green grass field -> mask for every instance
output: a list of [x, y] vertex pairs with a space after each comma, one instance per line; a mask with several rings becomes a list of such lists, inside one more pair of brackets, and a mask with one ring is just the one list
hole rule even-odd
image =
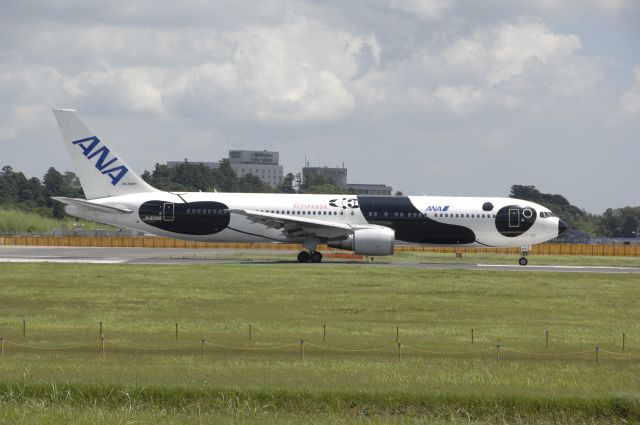
[[[637, 423], [640, 419], [640, 311], [637, 307], [639, 275], [431, 270], [358, 266], [267, 265], [169, 266], [21, 264], [0, 264], [0, 335], [6, 340], [0, 366], [0, 420], [4, 423], [401, 423]], [[103, 321], [106, 352], [102, 360], [98, 324]], [[403, 348], [398, 360], [396, 325]], [[500, 361], [496, 361], [496, 344], [501, 344]], [[595, 365], [595, 345], [602, 347]], [[179, 337], [176, 341], [175, 323], [179, 323]], [[304, 361], [299, 340], [304, 339]], [[201, 339], [206, 340], [203, 360]], [[77, 346], [66, 350], [44, 349]], [[549, 347], [544, 345], [549, 330]]]
[[111, 226], [85, 220], [77, 220], [69, 216], [61, 220], [50, 217], [46, 217], [36, 213], [17, 209], [5, 208], [0, 208], [0, 234], [27, 233], [49, 234], [55, 229], [72, 230], [77, 227], [84, 230], [103, 229], [112, 229]]

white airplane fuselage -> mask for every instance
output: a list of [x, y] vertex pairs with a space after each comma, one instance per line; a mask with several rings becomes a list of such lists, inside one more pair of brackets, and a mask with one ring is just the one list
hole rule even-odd
[[[216, 242], [265, 242], [304, 243], [305, 237], [290, 237], [279, 228], [272, 228], [241, 215], [227, 212], [235, 210], [251, 210], [283, 217], [303, 218], [347, 225], [355, 229], [364, 228], [373, 224], [394, 229], [397, 241], [435, 245], [449, 245], [509, 247], [537, 244], [556, 237], [559, 233], [559, 220], [546, 208], [531, 202], [508, 198], [474, 197], [327, 195], [187, 192], [183, 193], [155, 192], [119, 196], [93, 200], [94, 203], [133, 210], [132, 214], [114, 214], [97, 211], [89, 211], [70, 205], [66, 207], [66, 212], [77, 217], [163, 236], [189, 240]], [[490, 212], [482, 208], [487, 203], [494, 205]], [[364, 212], [360, 205], [364, 202], [367, 206]], [[549, 214], [544, 218], [539, 217], [541, 212]], [[377, 204], [369, 208], [370, 200]], [[208, 228], [204, 222], [209, 222], [212, 227]]]

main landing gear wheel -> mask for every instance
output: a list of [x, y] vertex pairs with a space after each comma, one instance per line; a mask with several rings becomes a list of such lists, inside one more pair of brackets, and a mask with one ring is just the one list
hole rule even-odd
[[311, 262], [314, 263], [320, 263], [322, 260], [322, 254], [319, 252], [315, 251], [311, 253], [310, 258]]
[[519, 263], [521, 266], [525, 266], [529, 263], [528, 262], [527, 258], [523, 256], [519, 259]]
[[297, 260], [302, 263], [309, 262], [316, 263], [320, 263], [322, 260], [322, 255], [321, 253], [317, 251], [309, 252], [305, 251], [301, 251], [297, 256]]
[[308, 262], [310, 260], [311, 256], [309, 252], [305, 251], [302, 251], [298, 254], [297, 259], [298, 261], [302, 263]]

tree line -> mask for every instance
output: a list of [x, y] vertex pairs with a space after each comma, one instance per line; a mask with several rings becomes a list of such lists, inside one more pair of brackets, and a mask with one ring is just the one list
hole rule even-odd
[[[282, 183], [274, 188], [253, 175], [238, 177], [228, 160], [222, 160], [218, 169], [212, 169], [202, 164], [185, 162], [173, 167], [156, 163], [154, 170], [143, 172], [142, 178], [157, 189], [171, 191], [236, 192], [259, 193], [326, 193], [345, 194], [350, 192], [337, 186], [324, 176], [295, 174], [290, 173], [285, 176]], [[75, 173], [68, 171], [60, 172], [53, 167], [49, 168], [42, 179], [35, 177], [28, 178], [21, 172], [13, 170], [11, 166], [4, 166], [0, 172], [0, 207], [27, 210], [45, 216], [60, 218], [65, 216], [62, 205], [51, 200], [52, 196], [83, 198], [84, 196], [80, 182]], [[573, 205], [562, 195], [541, 193], [535, 186], [513, 185], [509, 196], [538, 203], [547, 207], [573, 227], [573, 236], [624, 237], [635, 238], [640, 224], [640, 207], [609, 208], [601, 215], [588, 213], [582, 209]]]
[[515, 198], [531, 201], [545, 206], [570, 225], [571, 230], [571, 236], [580, 237], [596, 236], [601, 237], [633, 238], [637, 237], [638, 228], [640, 224], [640, 206], [633, 207], [629, 206], [621, 208], [608, 208], [602, 215], [589, 213], [571, 204], [563, 195], [541, 193], [535, 186], [513, 185], [509, 196]]

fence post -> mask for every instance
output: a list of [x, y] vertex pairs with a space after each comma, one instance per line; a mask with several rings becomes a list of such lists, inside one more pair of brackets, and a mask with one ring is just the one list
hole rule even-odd
[[474, 328], [471, 328], [471, 344], [474, 344]]
[[545, 348], [548, 348], [549, 335], [549, 331], [547, 329], [545, 332]]
[[100, 338], [103, 338], [103, 322], [99, 322], [100, 331], [99, 332], [100, 334]]
[[175, 324], [175, 339], [178, 340], [178, 328], [179, 326], [177, 322]]
[[326, 324], [323, 324], [323, 343], [326, 342]]
[[625, 337], [626, 337], [625, 333], [622, 333], [622, 351], [626, 350], [625, 349]]
[[396, 329], [396, 343], [400, 342], [399, 341], [399, 327], [397, 324]]
[[397, 342], [397, 354], [398, 362], [401, 358], [401, 343], [399, 342]]
[[595, 356], [596, 366], [600, 365], [599, 364], [599, 350], [600, 350], [599, 346], [596, 346], [595, 349]]
[[253, 325], [249, 324], [249, 341], [253, 340], [252, 339], [252, 326]]
[[2, 337], [0, 337], [0, 357], [4, 357], [4, 338]]
[[201, 359], [205, 360], [204, 359], [204, 349], [205, 341], [203, 338], [201, 341]]
[[497, 344], [496, 347], [496, 362], [499, 363], [499, 362], [500, 356], [499, 358], [500, 350], [500, 344]]
[[300, 357], [303, 362], [304, 360], [304, 341], [302, 338], [300, 341]]
[[101, 338], [101, 356], [104, 361], [105, 358], [105, 340], [102, 336]]
[[26, 320], [23, 320], [23, 337], [26, 337]]

